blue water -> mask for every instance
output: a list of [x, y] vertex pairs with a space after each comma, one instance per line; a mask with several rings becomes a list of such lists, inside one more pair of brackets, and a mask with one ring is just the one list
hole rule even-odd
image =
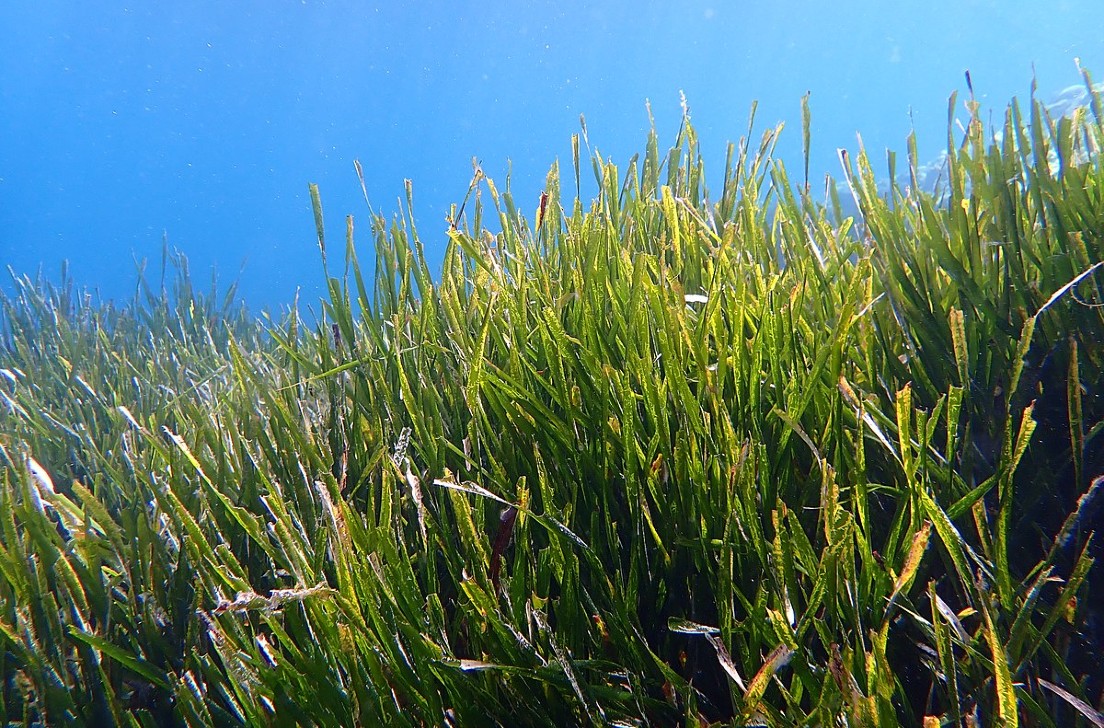
[[945, 145], [948, 95], [965, 89], [963, 71], [969, 68], [979, 100], [1000, 110], [1014, 94], [1026, 99], [1035, 76], [1043, 100], [1080, 81], [1074, 58], [1104, 80], [1104, 29], [1097, 0], [926, 0], [898, 10], [879, 0], [743, 2], [574, 2], [380, 3], [272, 0], [245, 2], [4, 2], [0, 10], [0, 263], [22, 274], [43, 271], [55, 279], [64, 258], [77, 281], [117, 300], [131, 296], [142, 257], [158, 268], [163, 237], [189, 257], [195, 277], [205, 281], [213, 265], [224, 285], [236, 279], [251, 309], [290, 304], [297, 290], [307, 303], [321, 296], [322, 274], [306, 185], [319, 183], [332, 240], [342, 240], [344, 215], [354, 214], [365, 254], [369, 249], [367, 211], [352, 162], [362, 161], [372, 206], [389, 215], [398, 212], [406, 178], [412, 180], [419, 233], [435, 263], [443, 251], [446, 212], [468, 189], [474, 156], [502, 188], [508, 168], [522, 209], [535, 208], [548, 168], [558, 158], [565, 181], [571, 178], [571, 137], [585, 113], [591, 144], [619, 164], [643, 148], [648, 122], [644, 100], [650, 100], [662, 143], [673, 143], [684, 91], [716, 181], [727, 142], [743, 135], [751, 102], [759, 100], [758, 133], [782, 120], [788, 124], [780, 149], [795, 178], [801, 173], [800, 98], [811, 91], [814, 175], [838, 171], [837, 146], [855, 150], [858, 131], [872, 156], [881, 160], [887, 147], [903, 151], [906, 134], [915, 126], [923, 155], [936, 155]]

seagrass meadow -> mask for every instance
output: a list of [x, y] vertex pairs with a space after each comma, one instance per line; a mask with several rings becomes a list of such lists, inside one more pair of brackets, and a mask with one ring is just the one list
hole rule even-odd
[[[477, 170], [438, 273], [430, 272], [413, 219], [371, 216], [375, 276], [358, 263], [352, 217], [336, 230], [310, 189], [329, 294], [317, 313], [252, 318], [230, 293], [195, 290], [182, 256], [167, 254], [159, 277], [147, 274], [130, 301], [114, 306], [73, 284], [18, 277], [0, 302], [0, 707], [9, 725], [133, 725], [1104, 726], [1104, 581], [1099, 573], [1104, 412], [1104, 126], [1098, 94], [1087, 107], [1054, 119], [1040, 103], [1012, 103], [994, 129], [969, 99], [966, 125], [949, 124], [947, 169], [937, 191], [918, 190], [916, 145], [879, 175], [863, 150], [844, 155], [840, 184], [816, 189], [773, 156], [780, 128], [752, 131], [729, 149], [721, 190], [707, 191], [701, 153], [688, 114], [668, 152], [653, 132], [643, 152], [618, 169], [576, 136], [571, 171], [553, 169], [533, 217]], [[595, 199], [581, 201], [582, 174], [598, 183]], [[808, 160], [811, 119], [805, 103], [802, 130]]]

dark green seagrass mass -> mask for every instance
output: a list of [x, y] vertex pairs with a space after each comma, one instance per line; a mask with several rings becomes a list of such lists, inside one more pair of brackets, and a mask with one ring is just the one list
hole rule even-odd
[[[1060, 117], [1036, 102], [1012, 104], [994, 129], [970, 99], [968, 124], [951, 128], [943, 179], [933, 192], [919, 182], [915, 142], [881, 174], [860, 148], [844, 155], [844, 178], [822, 198], [772, 156], [780, 127], [730, 146], [721, 189], [708, 191], [696, 135], [687, 117], [669, 151], [654, 134], [625, 168], [575, 151], [566, 196], [554, 165], [541, 200], [518, 201], [478, 173], [438, 275], [431, 275], [413, 219], [346, 221], [342, 265], [316, 189], [311, 190], [330, 291], [319, 312], [250, 319], [232, 296], [194, 290], [182, 257], [168, 254], [176, 278], [142, 282], [132, 301], [117, 306], [84, 294], [72, 283], [19, 278], [0, 306], [0, 709], [9, 725], [782, 726], [1104, 726], [1101, 547], [1104, 404], [1104, 131], [1100, 96]], [[353, 240], [366, 234], [374, 241], [374, 277], [362, 266]], [[580, 200], [581, 176], [593, 173], [599, 193]]]

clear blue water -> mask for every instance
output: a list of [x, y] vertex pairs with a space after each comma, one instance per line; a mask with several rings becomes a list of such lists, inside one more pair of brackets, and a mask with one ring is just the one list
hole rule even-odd
[[648, 123], [644, 100], [650, 100], [662, 142], [672, 142], [681, 116], [679, 91], [685, 92], [714, 176], [723, 164], [725, 144], [743, 135], [751, 102], [759, 100], [758, 130], [786, 121], [781, 152], [797, 176], [801, 157], [800, 98], [809, 90], [813, 114], [813, 172], [837, 172], [836, 147], [855, 149], [857, 131], [875, 160], [889, 147], [903, 152], [906, 134], [915, 126], [923, 155], [936, 155], [945, 145], [948, 96], [965, 87], [963, 70], [970, 69], [980, 101], [999, 110], [1013, 96], [1027, 97], [1034, 76], [1043, 100], [1080, 81], [1074, 58], [1104, 80], [1104, 28], [1097, 0], [938, 0], [893, 4], [875, 0], [744, 2], [574, 2], [382, 3], [301, 1], [146, 3], [4, 0], [0, 5], [0, 263], [21, 274], [42, 271], [55, 278], [65, 258], [77, 280], [109, 298], [127, 298], [134, 289], [137, 259], [148, 258], [156, 270], [163, 237], [188, 256], [199, 279], [214, 265], [224, 283], [239, 277], [242, 295], [253, 309], [286, 306], [300, 288], [304, 302], [320, 297], [322, 276], [306, 185], [319, 183], [332, 236], [340, 241], [345, 214], [355, 215], [367, 253], [367, 212], [352, 163], [361, 159], [372, 205], [390, 215], [398, 210], [406, 179], [413, 180], [416, 221], [429, 254], [440, 259], [448, 204], [461, 201], [471, 177], [473, 156], [502, 187], [508, 167], [518, 203], [534, 209], [547, 171], [556, 158], [570, 178], [570, 138], [585, 113], [591, 144], [618, 163], [643, 148]]

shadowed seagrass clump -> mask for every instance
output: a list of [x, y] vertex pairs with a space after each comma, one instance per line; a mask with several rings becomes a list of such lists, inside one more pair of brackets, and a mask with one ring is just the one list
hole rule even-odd
[[[573, 198], [566, 207], [556, 166], [532, 220], [478, 171], [435, 278], [412, 220], [372, 217], [376, 275], [365, 280], [347, 219], [344, 272], [331, 277], [321, 320], [304, 324], [296, 310], [264, 324], [193, 290], [182, 267], [175, 294], [147, 291], [120, 309], [75, 296], [72, 288], [17, 278], [0, 320], [0, 658], [5, 719], [30, 723], [417, 725], [1100, 725], [1102, 707], [1099, 542], [1104, 370], [1104, 176], [1100, 98], [1091, 107], [1055, 120], [1034, 100], [1026, 119], [1013, 103], [998, 137], [984, 128], [972, 99], [964, 135], [950, 137], [946, 186], [933, 195], [897, 184], [881, 195], [865, 152], [844, 156], [846, 188], [860, 214], [844, 219], [834, 185], [821, 203], [772, 156], [780, 128], [730, 147], [720, 193], [708, 193], [697, 139], [687, 117], [667, 154], [654, 134], [623, 171], [593, 153], [587, 171], [574, 138]], [[317, 188], [311, 189], [324, 265], [328, 246]], [[600, 192], [584, 204], [580, 177], [592, 171]]]

